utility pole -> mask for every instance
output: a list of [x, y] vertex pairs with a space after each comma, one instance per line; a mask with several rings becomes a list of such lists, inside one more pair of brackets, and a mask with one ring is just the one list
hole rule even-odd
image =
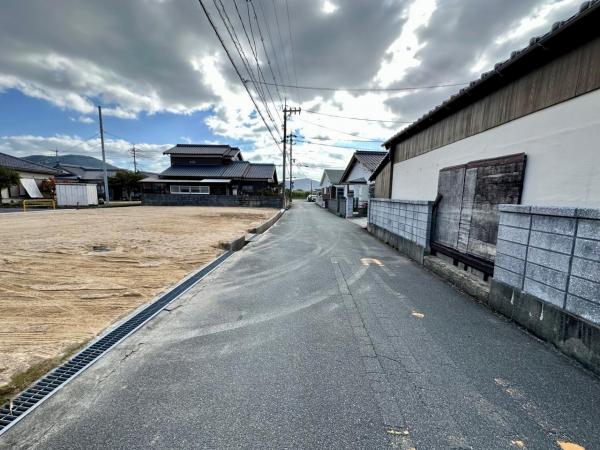
[[136, 151], [135, 144], [130, 151], [130, 153], [133, 157], [134, 169], [134, 173], [135, 173], [139, 172], [137, 170], [136, 153], [137, 149]]
[[[287, 108], [287, 102], [284, 103], [283, 116], [284, 120], [283, 127], [283, 197], [284, 208], [285, 206], [285, 182], [286, 160], [286, 152], [287, 130], [287, 119], [293, 114], [298, 114], [301, 112], [301, 108]], [[290, 199], [291, 197], [291, 168], [290, 164]]]
[[56, 168], [59, 164], [58, 155], [58, 150], [56, 146], [55, 149], [55, 166]]
[[106, 162], [104, 142], [103, 127], [102, 115], [101, 106], [98, 106], [99, 120], [100, 131], [101, 145], [102, 154], [103, 168], [104, 183], [105, 201], [106, 204], [109, 204], [110, 200], [109, 199], [109, 195], [108, 180]]
[[293, 150], [292, 152], [293, 139], [297, 136], [292, 133], [291, 132], [289, 136], [290, 154], [289, 174], [290, 182], [290, 204], [292, 203], [293, 199], [293, 187], [294, 181], [293, 183], [292, 169], [294, 161], [293, 158]]

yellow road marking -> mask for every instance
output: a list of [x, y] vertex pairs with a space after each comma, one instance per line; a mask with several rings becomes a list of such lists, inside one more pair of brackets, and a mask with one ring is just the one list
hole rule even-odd
[[585, 450], [585, 448], [577, 444], [569, 442], [563, 441], [557, 441], [557, 443], [562, 450]]

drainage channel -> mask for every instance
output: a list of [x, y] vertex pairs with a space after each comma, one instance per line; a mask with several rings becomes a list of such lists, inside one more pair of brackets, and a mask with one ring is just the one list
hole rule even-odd
[[232, 254], [231, 250], [227, 251], [197, 272], [186, 279], [152, 303], [97, 340], [66, 362], [46, 375], [21, 393], [14, 400], [3, 405], [0, 409], [0, 436], [33, 409], [90, 366], [108, 351], [151, 319], [171, 302], [190, 288], [213, 270]]

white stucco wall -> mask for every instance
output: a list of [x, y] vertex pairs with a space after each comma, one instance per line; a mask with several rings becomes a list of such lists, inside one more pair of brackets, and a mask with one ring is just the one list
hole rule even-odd
[[[353, 166], [350, 172], [346, 178], [349, 181], [362, 178], [368, 180], [371, 174], [363, 165], [358, 162], [356, 162]], [[354, 197], [359, 199], [361, 201], [368, 201], [368, 185], [347, 185], [346, 188], [346, 193], [351, 189], [354, 193]]]
[[522, 204], [563, 206], [600, 207], [600, 89], [537, 112], [414, 158], [394, 164], [392, 199], [433, 200], [437, 196], [438, 174], [440, 169], [477, 160], [524, 152], [527, 158]]

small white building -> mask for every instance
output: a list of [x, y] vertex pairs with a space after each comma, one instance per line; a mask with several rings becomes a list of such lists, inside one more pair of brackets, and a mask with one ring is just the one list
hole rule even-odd
[[365, 215], [367, 210], [371, 187], [375, 181], [369, 181], [371, 176], [387, 155], [386, 151], [365, 151], [361, 150], [355, 152], [349, 162], [340, 179], [340, 184], [344, 185], [344, 196], [348, 199], [352, 199], [353, 204], [348, 206], [348, 211], [354, 211], [355, 214]]

